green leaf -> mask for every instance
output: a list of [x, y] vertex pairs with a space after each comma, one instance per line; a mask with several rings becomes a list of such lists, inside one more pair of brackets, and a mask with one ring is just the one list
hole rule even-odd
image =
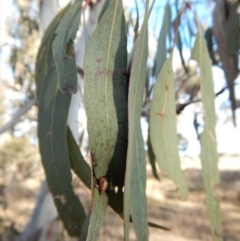
[[205, 33], [205, 37], [208, 51], [213, 65], [217, 65], [218, 63], [215, 57], [214, 49], [213, 34], [212, 28], [208, 28]]
[[136, 140], [138, 137], [138, 133], [140, 129], [140, 119], [143, 100], [143, 96], [145, 84], [145, 80], [147, 68], [148, 48], [148, 2], [147, 0], [145, 15], [141, 30], [138, 38], [136, 44], [136, 48], [133, 60], [129, 85], [128, 105], [129, 127], [128, 143], [127, 162], [126, 173], [125, 177], [124, 198], [124, 230], [125, 240], [128, 241], [129, 239], [129, 222], [130, 214], [131, 196], [132, 189], [131, 187], [133, 164], [136, 153]]
[[71, 183], [72, 179], [71, 173], [69, 165], [66, 137], [66, 130], [68, 111], [71, 98], [71, 94], [62, 95], [58, 89], [57, 84], [57, 75], [56, 68], [53, 63], [49, 69], [48, 72], [43, 81], [39, 104], [38, 119], [39, 123], [38, 128], [38, 132], [40, 151], [41, 156], [46, 175], [49, 188], [52, 195], [60, 217], [63, 222], [65, 227], [70, 235], [73, 236], [79, 237], [82, 225], [85, 218], [85, 214], [82, 206], [78, 198], [74, 193]]
[[131, 188], [132, 188], [130, 201], [131, 201], [130, 211], [134, 226], [137, 237], [137, 240], [142, 240], [140, 241], [148, 240], [149, 233], [148, 230], [148, 220], [147, 205], [147, 201], [145, 192], [146, 186], [146, 164], [144, 144], [141, 127], [139, 123], [139, 129], [137, 139], [135, 142], [136, 145], [135, 150], [135, 155], [133, 161], [132, 167]]
[[158, 40], [158, 44], [157, 49], [155, 60], [155, 77], [157, 78], [158, 75], [162, 67], [166, 60], [167, 56], [167, 51], [166, 40], [167, 34], [170, 28], [171, 24], [171, 9], [169, 5], [170, 4], [167, 4], [165, 10], [165, 16], [164, 14], [163, 22]]
[[136, 13], [137, 13], [135, 26], [134, 27], [134, 38], [133, 42], [135, 43], [138, 37], [139, 22], [139, 13], [137, 1], [135, 0]]
[[52, 44], [52, 48], [54, 60], [56, 66], [58, 77], [58, 81], [59, 87], [62, 93], [77, 93], [77, 76], [76, 65], [74, 55], [74, 40], [76, 36], [76, 33], [79, 27], [80, 21], [81, 12], [82, 4], [82, 0], [77, 0], [68, 7], [61, 19], [55, 31], [55, 38]]
[[105, 0], [104, 4], [99, 15], [98, 22], [99, 22], [105, 13], [106, 11], [109, 6], [110, 2], [110, 0]]
[[226, 28], [227, 44], [228, 52], [230, 56], [236, 56], [237, 58], [237, 54], [239, 50], [239, 42], [240, 38], [239, 27], [239, 14], [237, 10], [239, 3], [240, 2], [235, 2], [234, 4], [230, 3], [228, 3], [226, 7], [228, 6], [229, 16], [226, 23]]
[[36, 74], [37, 96], [39, 102], [38, 121], [39, 121], [38, 132], [40, 152], [49, 188], [52, 195], [60, 217], [63, 222], [66, 229], [71, 236], [79, 237], [81, 228], [85, 218], [85, 214], [82, 206], [78, 198], [74, 193], [71, 183], [72, 179], [71, 173], [69, 165], [66, 137], [66, 126], [69, 106], [71, 97], [69, 94], [63, 96], [58, 89], [56, 66], [55, 68], [51, 47], [54, 37], [54, 32], [63, 16], [69, 8], [68, 4], [54, 19], [49, 26], [44, 35], [38, 52], [36, 66]]
[[[115, 154], [122, 146], [126, 146], [127, 140], [127, 81], [126, 74], [127, 53], [126, 49], [127, 43], [125, 27], [125, 20], [123, 10], [122, 1], [118, 0], [113, 0], [110, 4], [104, 15], [100, 21], [93, 35], [86, 52], [84, 62], [85, 79], [84, 86], [84, 97], [88, 122], [88, 129], [90, 150], [93, 156], [94, 175], [98, 178], [106, 175], [108, 171], [110, 162]], [[117, 158], [116, 165], [120, 165], [122, 176], [124, 175], [124, 168], [125, 164], [124, 159]], [[111, 180], [118, 182], [114, 176], [110, 176]], [[126, 156], [126, 148], [122, 152]], [[123, 184], [123, 176], [121, 181]]]
[[97, 188], [94, 188], [93, 199], [93, 211], [91, 215], [88, 231], [87, 241], [97, 241], [104, 219], [106, 210], [108, 203], [108, 197], [106, 193], [103, 193], [101, 196]]
[[169, 177], [176, 184], [183, 199], [187, 199], [188, 195], [188, 190], [185, 179], [181, 170], [179, 157], [178, 150], [178, 139], [176, 131], [176, 113], [175, 104], [174, 83], [174, 79], [172, 67], [173, 50], [170, 56], [165, 63], [161, 71], [158, 76], [157, 82], [154, 90], [153, 97], [151, 105], [150, 118], [150, 136], [153, 150], [157, 161], [160, 167]]
[[80, 236], [79, 241], [85, 241], [87, 240], [88, 232], [89, 225], [91, 216], [91, 214], [87, 215], [87, 216], [82, 227], [81, 233]]
[[69, 7], [70, 6], [69, 4], [59, 12], [52, 21], [46, 30], [41, 42], [41, 44], [39, 48], [36, 60], [36, 71], [35, 75], [36, 87], [36, 92], [38, 100], [39, 100], [42, 86], [43, 80], [49, 68], [53, 62], [53, 57], [51, 48], [53, 40], [54, 40], [54, 32], [58, 25], [62, 17]]
[[67, 137], [68, 151], [70, 164], [71, 168], [76, 174], [83, 183], [89, 188], [91, 188], [91, 171], [90, 167], [86, 162], [84, 159], [74, 138], [69, 127], [67, 129]]
[[147, 142], [148, 148], [148, 155], [150, 164], [152, 168], [152, 172], [154, 177], [158, 180], [160, 180], [158, 175], [156, 165], [154, 152], [153, 151], [151, 142], [150, 137], [150, 132], [149, 134], [150, 130], [148, 133], [148, 138]]
[[212, 71], [212, 67], [211, 62], [205, 42], [205, 41], [202, 35], [200, 27], [198, 27], [198, 35], [197, 35], [191, 58], [197, 61], [199, 65], [200, 69], [200, 84], [204, 114], [205, 123], [204, 130], [200, 135], [201, 149], [201, 158], [203, 178], [207, 196], [206, 198], [207, 200], [208, 213], [210, 221], [212, 233], [216, 241], [222, 240], [221, 235], [222, 235], [220, 219], [219, 201], [219, 197], [213, 193], [213, 189], [214, 185], [219, 183], [219, 173], [217, 163], [218, 162], [217, 147], [215, 128], [216, 123], [215, 104], [214, 105], [215, 97], [213, 83]]

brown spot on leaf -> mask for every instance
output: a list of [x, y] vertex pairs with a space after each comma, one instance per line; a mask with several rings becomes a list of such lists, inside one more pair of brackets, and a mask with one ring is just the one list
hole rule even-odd
[[165, 115], [165, 113], [163, 112], [159, 112], [161, 113], [156, 113], [156, 115], [160, 116], [162, 119]]
[[218, 238], [221, 238], [223, 236], [216, 230], [214, 230], [214, 236]]
[[166, 85], [165, 88], [166, 91], [168, 91], [168, 85]]
[[99, 63], [103, 60], [99, 58], [95, 60], [98, 62]]
[[57, 195], [52, 198], [57, 199], [59, 199], [60, 200], [62, 204], [66, 204], [66, 200], [64, 195]]

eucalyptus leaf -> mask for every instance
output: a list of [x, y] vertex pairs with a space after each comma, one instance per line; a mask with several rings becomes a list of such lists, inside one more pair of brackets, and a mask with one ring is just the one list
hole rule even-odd
[[237, 54], [239, 50], [239, 42], [240, 38], [239, 27], [239, 14], [237, 9], [239, 5], [240, 4], [236, 1], [235, 3], [228, 3], [226, 7], [228, 6], [229, 16], [226, 23], [226, 30], [227, 42], [228, 54], [231, 56], [237, 57]]
[[110, 0], [105, 0], [104, 4], [99, 15], [98, 22], [99, 22], [105, 13], [106, 11], [109, 6], [110, 2]]
[[138, 35], [139, 25], [139, 12], [138, 7], [137, 0], [135, 0], [136, 12], [137, 13], [135, 26], [134, 27], [134, 38], [133, 42], [135, 43], [137, 39]]
[[145, 84], [145, 80], [147, 68], [148, 48], [148, 2], [147, 0], [145, 15], [141, 30], [136, 43], [136, 48], [133, 59], [129, 84], [128, 107], [129, 127], [127, 160], [125, 180], [124, 195], [124, 232], [125, 240], [128, 241], [129, 239], [129, 225], [130, 211], [132, 187], [131, 186], [133, 166], [134, 166], [133, 162], [135, 161], [136, 145], [136, 140], [138, 137], [138, 133], [140, 129], [140, 120], [141, 112], [143, 101], [143, 96]]
[[88, 234], [88, 230], [90, 222], [91, 214], [88, 214], [90, 215], [86, 215], [88, 216], [86, 217], [83, 225], [82, 228], [80, 235], [79, 241], [86, 241], [87, 239]]
[[167, 49], [166, 42], [167, 34], [170, 28], [171, 24], [171, 9], [169, 5], [170, 4], [167, 4], [165, 9], [165, 13], [160, 33], [158, 40], [157, 50], [155, 60], [155, 77], [157, 78], [158, 75], [162, 67], [166, 60], [167, 56]]
[[86, 162], [83, 157], [75, 140], [73, 136], [69, 127], [67, 129], [67, 137], [68, 151], [70, 164], [71, 168], [76, 174], [83, 183], [89, 188], [91, 187], [91, 171], [90, 167]]
[[158, 180], [160, 180], [159, 176], [157, 172], [156, 162], [155, 160], [155, 156], [153, 151], [151, 142], [150, 138], [150, 134], [148, 134], [148, 138], [147, 142], [148, 148], [148, 155], [150, 164], [152, 168], [152, 172], [154, 177]]
[[82, 5], [82, 0], [77, 0], [71, 4], [65, 12], [60, 21], [55, 31], [55, 38], [52, 44], [52, 48], [54, 60], [56, 66], [58, 77], [58, 81], [59, 87], [62, 93], [77, 93], [77, 76], [76, 65], [74, 55], [74, 40], [76, 36], [76, 33], [79, 27]]
[[[110, 4], [100, 21], [97, 28], [93, 34], [92, 38], [86, 51], [84, 62], [85, 79], [84, 88], [84, 96], [86, 111], [88, 122], [89, 145], [93, 158], [94, 175], [98, 178], [109, 174], [111, 179], [115, 185], [123, 185], [124, 178], [126, 154], [127, 142], [127, 79], [126, 74], [127, 54], [126, 49], [127, 43], [125, 27], [125, 20], [123, 10], [122, 1], [118, 0], [113, 0]], [[111, 174], [113, 169], [119, 170], [120, 176], [116, 177]], [[108, 166], [111, 161], [111, 167]], [[117, 153], [120, 155], [118, 158]]]
[[38, 100], [39, 100], [42, 87], [43, 80], [49, 68], [53, 62], [53, 57], [51, 49], [52, 43], [54, 39], [54, 32], [58, 25], [61, 19], [64, 14], [68, 9], [70, 5], [69, 4], [59, 12], [52, 21], [47, 28], [43, 37], [37, 54], [36, 63], [36, 71], [35, 75], [36, 87], [36, 92]]
[[79, 237], [82, 225], [86, 216], [81, 203], [78, 198], [74, 193], [71, 183], [72, 179], [71, 173], [69, 165], [66, 137], [66, 130], [68, 111], [70, 103], [71, 97], [69, 94], [63, 96], [58, 89], [57, 77], [57, 73], [52, 54], [51, 47], [54, 36], [54, 32], [63, 16], [69, 8], [68, 4], [53, 20], [46, 31], [41, 43], [37, 57], [36, 68], [36, 74], [37, 96], [39, 102], [38, 119], [39, 122], [38, 131], [39, 144], [41, 157], [47, 180], [50, 192], [51, 192], [60, 217], [70, 236]]
[[135, 154], [132, 166], [132, 171], [131, 184], [132, 186], [130, 211], [133, 223], [137, 238], [137, 240], [146, 241], [148, 240], [149, 233], [148, 228], [148, 220], [147, 205], [147, 201], [145, 192], [146, 186], [146, 156], [144, 147], [144, 143], [142, 135], [142, 131], [139, 123], [139, 129], [137, 138], [135, 142], [136, 144], [135, 150]]
[[77, 196], [75, 195], [71, 184], [72, 180], [68, 157], [68, 152], [66, 138], [66, 130], [68, 110], [70, 104], [71, 96], [70, 94], [62, 95], [58, 89], [57, 82], [57, 75], [56, 68], [52, 62], [52, 66], [49, 70], [43, 81], [39, 104], [38, 117], [39, 124], [38, 127], [38, 133], [40, 152], [50, 191], [52, 195], [60, 217], [63, 222], [66, 229], [71, 236], [79, 237], [82, 225], [85, 219], [85, 214], [82, 206]]
[[220, 217], [219, 198], [213, 191], [214, 185], [219, 183], [219, 173], [217, 163], [218, 162], [217, 145], [215, 129], [216, 122], [215, 103], [215, 96], [213, 84], [213, 80], [211, 64], [211, 60], [209, 56], [205, 41], [202, 35], [201, 29], [199, 25], [198, 28], [198, 32], [192, 52], [191, 58], [197, 61], [199, 65], [200, 69], [200, 84], [202, 100], [204, 112], [204, 120], [205, 118], [204, 131], [200, 134], [201, 152], [201, 156], [202, 170], [205, 188], [207, 197], [206, 198], [207, 202], [208, 212], [212, 232], [214, 240], [218, 241], [222, 240], [222, 234]]
[[94, 188], [93, 199], [93, 211], [90, 218], [90, 224], [89, 222], [88, 232], [87, 241], [97, 241], [105, 216], [106, 209], [108, 204], [108, 197], [106, 193], [103, 193], [101, 196], [97, 188]]
[[179, 157], [178, 150], [178, 139], [176, 131], [176, 115], [175, 104], [174, 83], [174, 79], [172, 67], [173, 50], [170, 56], [165, 63], [161, 71], [158, 76], [157, 82], [154, 90], [153, 97], [151, 105], [150, 118], [150, 136], [153, 150], [157, 161], [160, 167], [169, 177], [176, 184], [183, 199], [187, 199], [188, 195], [188, 190], [185, 179], [181, 170]]

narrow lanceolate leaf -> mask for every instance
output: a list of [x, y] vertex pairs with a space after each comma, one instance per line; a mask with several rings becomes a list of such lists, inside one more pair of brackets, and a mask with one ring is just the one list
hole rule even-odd
[[154, 152], [153, 151], [151, 142], [150, 137], [150, 132], [148, 135], [147, 146], [148, 144], [148, 155], [150, 164], [152, 168], [152, 172], [154, 177], [158, 180], [159, 180], [159, 178], [156, 165]]
[[[123, 183], [125, 160], [115, 156], [116, 151], [120, 155], [126, 156], [127, 130], [127, 83], [126, 72], [127, 54], [126, 50], [127, 42], [125, 28], [125, 21], [122, 4], [122, 0], [115, 0], [110, 2], [109, 6], [100, 21], [93, 35], [86, 52], [84, 62], [85, 79], [84, 88], [84, 97], [88, 122], [88, 129], [90, 150], [93, 157], [93, 161], [94, 173], [97, 178], [107, 175], [109, 165], [111, 160], [115, 163], [113, 168], [119, 165]], [[109, 175], [111, 180], [116, 181], [114, 176]]]
[[158, 40], [158, 44], [157, 49], [155, 60], [155, 75], [156, 79], [159, 73], [162, 68], [163, 64], [164, 64], [167, 57], [167, 53], [166, 38], [171, 25], [171, 9], [169, 5], [170, 4], [167, 4], [165, 9], [165, 13], [164, 17], [163, 22]]
[[105, 13], [108, 7], [109, 7], [110, 1], [111, 0], [105, 0], [104, 5], [102, 7], [101, 11], [99, 15], [98, 22], [99, 22]]
[[53, 57], [51, 48], [53, 40], [54, 40], [54, 32], [58, 25], [62, 17], [69, 7], [69, 3], [67, 6], [60, 11], [52, 21], [46, 30], [41, 42], [41, 44], [38, 51], [36, 65], [36, 75], [35, 73], [36, 79], [35, 77], [36, 83], [36, 92], [38, 100], [39, 100], [43, 82], [43, 80], [49, 68], [53, 62]]
[[134, 38], [133, 42], [135, 43], [135, 41], [136, 41], [138, 36], [139, 22], [139, 13], [137, 1], [135, 0], [136, 13], [137, 13], [135, 26], [134, 27]]
[[132, 173], [134, 165], [133, 162], [137, 161], [135, 157], [136, 157], [136, 141], [138, 138], [138, 133], [140, 129], [140, 120], [143, 97], [147, 67], [148, 47], [148, 0], [147, 3], [145, 15], [141, 30], [136, 43], [136, 48], [132, 64], [132, 66], [129, 87], [128, 107], [129, 125], [128, 143], [127, 160], [125, 180], [124, 195], [124, 229], [125, 241], [129, 240], [129, 222], [130, 216], [131, 194], [132, 190], [131, 186], [132, 178]]
[[41, 156], [47, 179], [49, 188], [51, 192], [60, 217], [64, 224], [70, 235], [78, 237], [80, 235], [81, 227], [85, 218], [85, 214], [82, 206], [78, 198], [74, 193], [71, 183], [72, 179], [71, 173], [69, 165], [67, 144], [66, 139], [66, 130], [68, 111], [71, 98], [70, 94], [64, 95], [58, 90], [57, 81], [57, 72], [53, 62], [48, 72], [43, 81], [39, 104], [38, 119], [39, 123], [38, 128], [38, 133]]
[[82, 4], [82, 0], [76, 0], [73, 4], [70, 4], [69, 8], [65, 12], [61, 19], [55, 32], [55, 38], [52, 44], [53, 55], [56, 66], [58, 77], [58, 81], [59, 87], [62, 93], [77, 93], [77, 74], [75, 61], [74, 54], [74, 48], [73, 44], [76, 36], [76, 33], [79, 27], [81, 12]]
[[214, 102], [215, 98], [212, 75], [211, 62], [205, 42], [199, 26], [199, 30], [192, 53], [192, 58], [198, 62], [200, 69], [200, 83], [202, 100], [204, 112], [204, 117], [205, 121], [204, 130], [200, 136], [201, 148], [201, 154], [202, 170], [203, 176], [206, 192], [207, 197], [206, 198], [210, 222], [213, 236], [216, 241], [222, 240], [221, 235], [222, 234], [221, 227], [220, 217], [219, 202], [219, 197], [213, 192], [213, 188], [215, 184], [219, 183], [219, 173], [217, 165], [218, 158], [217, 153], [217, 146], [215, 130], [216, 120], [215, 107]]
[[67, 144], [66, 139], [66, 130], [68, 111], [71, 98], [70, 94], [62, 95], [58, 89], [57, 77], [57, 73], [51, 49], [52, 40], [53, 42], [54, 31], [57, 27], [61, 18], [69, 8], [68, 4], [54, 19], [46, 31], [41, 44], [38, 55], [36, 65], [36, 75], [37, 95], [39, 103], [38, 122], [39, 120], [38, 132], [40, 151], [42, 162], [44, 167], [49, 188], [51, 192], [60, 217], [63, 222], [65, 227], [70, 235], [73, 236], [79, 237], [82, 225], [85, 218], [85, 214], [82, 206], [78, 198], [74, 193], [71, 183], [72, 179], [71, 173], [69, 165]]
[[135, 154], [132, 166], [131, 188], [132, 188], [131, 196], [130, 213], [132, 218], [135, 231], [136, 232], [137, 240], [146, 241], [148, 240], [148, 234], [149, 236], [148, 227], [148, 220], [147, 205], [147, 201], [145, 192], [146, 186], [146, 156], [144, 147], [144, 143], [142, 135], [142, 131], [140, 126], [139, 130], [137, 134], [137, 138], [135, 141], [136, 146], [135, 149]]
[[74, 138], [71, 132], [70, 128], [67, 128], [67, 138], [68, 152], [71, 169], [72, 169], [83, 183], [89, 188], [91, 187], [91, 171], [90, 167], [84, 159]]
[[93, 199], [93, 211], [91, 215], [88, 231], [87, 241], [97, 241], [98, 239], [99, 233], [103, 223], [105, 216], [106, 209], [108, 204], [108, 197], [106, 193], [103, 193], [101, 196], [97, 188], [94, 188]]
[[79, 239], [79, 241], [85, 241], [87, 240], [88, 232], [89, 225], [90, 221], [91, 214], [89, 214], [86, 218], [82, 227], [81, 233]]
[[165, 63], [161, 71], [158, 76], [157, 82], [154, 90], [153, 97], [151, 105], [150, 120], [150, 136], [153, 150], [160, 168], [168, 175], [171, 180], [175, 183], [179, 190], [179, 192], [183, 199], [187, 199], [188, 194], [188, 190], [185, 179], [181, 170], [179, 157], [178, 150], [178, 140], [176, 130], [176, 113], [175, 106], [174, 83], [174, 79], [172, 67], [173, 50], [170, 56]]

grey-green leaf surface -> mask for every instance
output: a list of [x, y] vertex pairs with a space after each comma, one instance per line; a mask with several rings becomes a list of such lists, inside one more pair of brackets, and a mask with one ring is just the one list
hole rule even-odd
[[192, 53], [191, 58], [197, 61], [199, 65], [200, 69], [200, 84], [202, 100], [204, 112], [204, 120], [205, 118], [204, 131], [200, 134], [201, 150], [201, 158], [203, 178], [206, 191], [206, 197], [207, 201], [208, 213], [210, 221], [212, 233], [216, 241], [222, 240], [221, 235], [222, 234], [221, 227], [219, 204], [219, 197], [215, 194], [213, 189], [214, 185], [219, 183], [219, 173], [217, 163], [218, 159], [217, 150], [217, 146], [215, 128], [216, 123], [215, 104], [214, 105], [215, 98], [211, 65], [211, 62], [206, 45], [199, 26], [198, 26], [198, 32], [195, 43]]
[[171, 24], [171, 9], [169, 5], [170, 4], [167, 4], [164, 13], [165, 11], [164, 19], [163, 17], [163, 22], [158, 40], [158, 44], [157, 49], [155, 60], [155, 77], [157, 78], [159, 73], [162, 68], [162, 67], [166, 60], [167, 56], [167, 51], [166, 40], [167, 34], [170, 28]]
[[84, 223], [82, 227], [81, 233], [79, 239], [79, 241], [85, 241], [87, 240], [88, 232], [89, 225], [91, 216], [91, 214], [89, 214], [85, 219]]
[[137, 0], [135, 0], [136, 13], [137, 13], [135, 26], [134, 27], [134, 38], [133, 42], [135, 43], [137, 39], [138, 35], [139, 25], [139, 12], [138, 7]]
[[77, 76], [76, 65], [74, 55], [74, 49], [73, 42], [76, 36], [76, 33], [79, 27], [81, 12], [82, 4], [82, 0], [77, 0], [70, 5], [61, 18], [60, 22], [57, 27], [55, 31], [55, 38], [52, 44], [53, 55], [56, 66], [58, 77], [58, 81], [59, 87], [62, 93], [77, 93]]
[[136, 150], [136, 140], [138, 136], [140, 121], [141, 112], [143, 101], [143, 94], [144, 90], [146, 73], [147, 69], [148, 47], [148, 2], [147, 0], [145, 15], [141, 30], [136, 43], [136, 48], [132, 64], [130, 80], [129, 87], [128, 102], [128, 114], [129, 126], [127, 160], [125, 180], [124, 195], [124, 231], [125, 241], [129, 241], [129, 222], [130, 214], [131, 194], [132, 190], [131, 185], [133, 164], [135, 156]]
[[54, 19], [46, 31], [40, 46], [36, 64], [36, 74], [37, 96], [39, 102], [38, 121], [39, 121], [38, 132], [40, 152], [49, 188], [52, 195], [60, 217], [63, 222], [66, 229], [71, 236], [79, 237], [81, 228], [85, 218], [85, 214], [82, 206], [78, 198], [74, 193], [71, 183], [72, 179], [71, 173], [69, 165], [66, 137], [66, 128], [69, 104], [71, 99], [71, 95], [63, 95], [59, 92], [58, 88], [56, 66], [55, 68], [51, 47], [54, 35], [54, 31], [58, 25], [61, 18], [69, 8], [68, 4]]
[[57, 82], [57, 75], [56, 68], [53, 62], [48, 72], [43, 81], [39, 104], [38, 119], [39, 123], [38, 128], [38, 132], [40, 152], [48, 183], [49, 188], [51, 192], [60, 217], [63, 222], [65, 227], [70, 235], [73, 236], [79, 237], [82, 225], [84, 221], [85, 215], [83, 208], [77, 196], [75, 195], [71, 184], [72, 180], [68, 157], [68, 152], [66, 138], [66, 130], [68, 111], [71, 98], [70, 94], [62, 95], [58, 89]]
[[105, 0], [104, 4], [99, 15], [98, 22], [99, 22], [105, 13], [106, 11], [109, 6], [110, 2], [110, 0]]
[[106, 209], [108, 204], [108, 197], [106, 193], [103, 193], [101, 196], [97, 188], [94, 188], [93, 199], [93, 211], [91, 215], [88, 231], [87, 241], [97, 241], [105, 216]]
[[148, 138], [147, 142], [148, 148], [148, 155], [150, 164], [152, 168], [152, 172], [154, 177], [158, 180], [159, 180], [159, 178], [156, 165], [155, 156], [153, 151], [151, 142], [150, 137], [150, 133], [148, 133]]
[[60, 21], [60, 20], [69, 7], [70, 6], [69, 4], [59, 12], [51, 22], [46, 30], [41, 42], [41, 44], [39, 48], [36, 60], [36, 71], [35, 75], [36, 87], [36, 92], [38, 100], [39, 100], [42, 87], [43, 80], [49, 68], [53, 62], [53, 57], [51, 47], [52, 47], [52, 43], [54, 39], [54, 32], [58, 25]]
[[161, 71], [158, 76], [157, 82], [154, 90], [153, 97], [151, 105], [150, 118], [150, 135], [152, 146], [155, 156], [160, 168], [168, 175], [171, 180], [175, 183], [179, 190], [179, 192], [183, 199], [187, 199], [188, 195], [188, 190], [184, 176], [181, 169], [178, 151], [178, 140], [176, 130], [176, 113], [175, 104], [174, 83], [174, 79], [172, 67], [173, 50], [170, 56], [165, 63]]
[[93, 156], [93, 161], [94, 171], [96, 178], [107, 175], [109, 164], [114, 154], [117, 143], [121, 144], [127, 142], [127, 80], [126, 75], [127, 55], [126, 49], [127, 43], [125, 27], [125, 20], [123, 10], [122, 1], [118, 0], [113, 0], [110, 4], [100, 21], [97, 28], [93, 34], [92, 38], [86, 51], [84, 62], [85, 81], [84, 86], [84, 98], [88, 123], [87, 127], [88, 129], [90, 150]]
[[67, 129], [67, 140], [69, 159], [71, 168], [76, 174], [83, 183], [89, 188], [91, 187], [91, 171], [90, 167], [86, 162], [83, 157], [75, 140], [73, 136], [69, 127]]
[[228, 52], [230, 56], [237, 56], [237, 53], [239, 49], [239, 41], [240, 37], [239, 28], [239, 14], [237, 10], [239, 3], [237, 2], [233, 3], [228, 3], [226, 7], [227, 9], [228, 7], [229, 15], [229, 16], [226, 23], [226, 27], [227, 43]]
[[139, 130], [137, 134], [137, 138], [135, 141], [136, 146], [135, 149], [135, 154], [132, 166], [131, 189], [132, 187], [131, 196], [130, 213], [132, 218], [135, 231], [137, 238], [137, 240], [146, 241], [148, 240], [149, 233], [148, 228], [148, 220], [147, 205], [147, 201], [145, 192], [146, 186], [146, 156], [144, 147], [144, 143], [142, 135], [142, 129], [139, 123]]

